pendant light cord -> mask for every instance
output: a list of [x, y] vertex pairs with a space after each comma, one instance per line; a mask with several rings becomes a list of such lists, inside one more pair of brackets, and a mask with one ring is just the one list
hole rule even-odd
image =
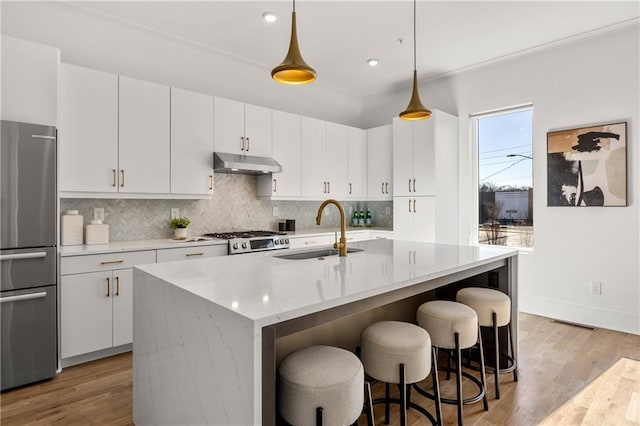
[[416, 71], [416, 20], [416, 0], [414, 0], [413, 21], [413, 40], [414, 60], [414, 71]]

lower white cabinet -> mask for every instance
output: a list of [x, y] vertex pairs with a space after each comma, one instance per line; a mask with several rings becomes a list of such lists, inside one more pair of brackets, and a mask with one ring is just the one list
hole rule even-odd
[[435, 198], [433, 197], [424, 196], [422, 197], [394, 197], [394, 229], [393, 233], [394, 239], [427, 242], [436, 242]]
[[194, 259], [211, 257], [224, 256], [228, 254], [228, 245], [226, 244], [218, 245], [195, 246], [157, 250], [157, 262], [159, 263], [173, 261]]
[[298, 236], [291, 236], [289, 237], [291, 249], [302, 248], [309, 248], [313, 247], [333, 244], [335, 241], [335, 237], [332, 233], [331, 235]]

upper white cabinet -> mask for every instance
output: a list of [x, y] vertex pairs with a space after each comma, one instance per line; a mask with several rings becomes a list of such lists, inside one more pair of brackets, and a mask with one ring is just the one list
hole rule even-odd
[[121, 76], [119, 82], [119, 191], [135, 193], [169, 193], [170, 187], [170, 136], [169, 127], [170, 95], [168, 86]]
[[171, 88], [171, 169], [170, 188], [172, 194], [187, 194], [208, 195], [213, 193], [213, 113], [214, 105], [213, 97], [206, 95], [175, 88]]
[[325, 165], [326, 169], [327, 194], [330, 198], [345, 199], [349, 191], [348, 155], [349, 151], [348, 145], [349, 127], [336, 123], [326, 122], [326, 161]]
[[60, 72], [59, 137], [60, 191], [99, 192], [118, 192], [118, 77], [117, 75], [61, 63]]
[[394, 197], [393, 207], [394, 211], [393, 221], [394, 221], [393, 235], [394, 239], [403, 240], [429, 242], [436, 242], [436, 220], [435, 215], [436, 201], [436, 197], [431, 196], [411, 197]]
[[300, 196], [300, 163], [301, 119], [299, 115], [274, 110], [272, 114], [273, 158], [282, 165], [282, 172], [271, 175], [258, 176], [258, 195], [275, 199], [282, 197], [293, 197]]
[[215, 97], [214, 104], [215, 117], [214, 134], [214, 147], [216, 152], [234, 153], [255, 156], [265, 156], [270, 157], [272, 153], [272, 113], [271, 109], [222, 98]]
[[367, 136], [366, 131], [357, 128], [349, 127], [348, 132], [348, 198], [363, 198], [367, 196]]
[[1, 104], [1, 119], [53, 126], [57, 126], [58, 102], [58, 73], [60, 62], [60, 51], [55, 48], [3, 35], [0, 39], [1, 47], [1, 85], [2, 89]]
[[367, 130], [367, 157], [368, 189], [367, 187], [368, 198], [374, 200], [391, 200], [393, 195], [393, 158], [394, 154], [393, 147], [393, 135], [392, 124], [373, 128]]
[[394, 150], [393, 154], [394, 184], [394, 196], [435, 195], [435, 177], [434, 173], [435, 163], [435, 124], [437, 120], [435, 114], [429, 120], [407, 121], [394, 117], [393, 131]]

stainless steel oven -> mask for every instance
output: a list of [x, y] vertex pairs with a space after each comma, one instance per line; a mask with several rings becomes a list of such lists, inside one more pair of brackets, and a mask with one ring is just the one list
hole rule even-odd
[[286, 233], [274, 231], [244, 231], [240, 232], [214, 233], [204, 234], [205, 237], [215, 238], [228, 240], [228, 251], [229, 255], [250, 253], [254, 252], [272, 250], [280, 250], [289, 248], [289, 239]]

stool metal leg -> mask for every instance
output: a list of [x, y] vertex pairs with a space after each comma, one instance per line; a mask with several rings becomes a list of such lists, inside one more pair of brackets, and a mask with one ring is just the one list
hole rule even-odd
[[400, 422], [401, 426], [406, 426], [406, 413], [407, 409], [406, 388], [406, 383], [405, 366], [402, 362], [399, 367], [399, 372], [400, 384], [399, 388], [400, 394]]
[[480, 370], [481, 382], [483, 389], [484, 394], [483, 397], [483, 405], [484, 411], [488, 411], [489, 407], [488, 406], [488, 400], [486, 386], [486, 378], [484, 356], [484, 351], [482, 342], [482, 338], [480, 326], [478, 326], [478, 339], [480, 358]]
[[389, 424], [390, 423], [389, 418], [389, 409], [390, 409], [389, 405], [390, 393], [390, 387], [389, 383], [385, 383], [385, 424]]
[[455, 343], [456, 369], [456, 381], [457, 399], [457, 403], [458, 425], [461, 426], [463, 425], [463, 408], [462, 385], [462, 373], [461, 356], [461, 352], [459, 344], [459, 333], [456, 332], [454, 335]]
[[321, 407], [317, 407], [316, 412], [316, 426], [322, 426], [323, 422], [322, 416], [323, 410], [323, 408]]
[[500, 373], [500, 357], [499, 336], [497, 322], [497, 317], [494, 311], [492, 314], [493, 327], [494, 337], [495, 343], [494, 341], [495, 365], [494, 373], [495, 381], [495, 389], [496, 399], [500, 399], [499, 375]]
[[513, 360], [514, 370], [513, 368], [513, 373], [514, 381], [516, 382], [518, 381], [517, 370], [517, 363], [514, 348], [513, 336], [512, 331], [512, 322], [509, 323], [508, 332], [508, 338], [510, 343], [511, 355]]
[[368, 426], [374, 426], [374, 415], [372, 399], [370, 383], [368, 381], [364, 383], [365, 397], [365, 404], [367, 423]]
[[435, 400], [436, 419], [438, 425], [442, 425], [442, 416], [439, 384], [437, 362], [437, 354], [436, 349], [432, 346], [432, 360], [431, 371]]

